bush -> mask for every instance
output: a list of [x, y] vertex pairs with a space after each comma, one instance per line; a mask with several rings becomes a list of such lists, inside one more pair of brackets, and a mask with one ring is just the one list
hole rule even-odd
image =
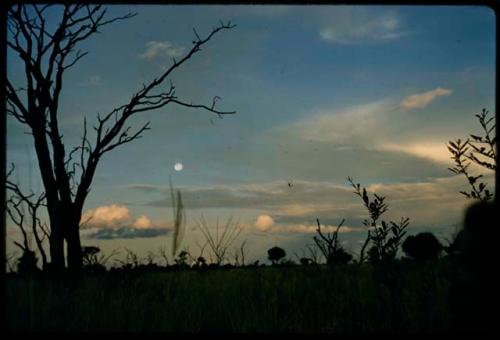
[[443, 245], [439, 241], [432, 233], [428, 232], [418, 233], [416, 236], [410, 236], [406, 238], [402, 245], [402, 249], [407, 256], [415, 260], [419, 261], [434, 260], [438, 258], [440, 254], [443, 249]]
[[279, 247], [276, 246], [268, 250], [268, 258], [273, 264], [277, 264], [280, 260], [286, 256], [286, 254], [285, 250]]
[[17, 267], [18, 273], [24, 275], [28, 275], [36, 273], [40, 271], [38, 267], [37, 266], [37, 262], [38, 260], [36, 256], [34, 251], [26, 250], [25, 250], [22, 255], [18, 260], [18, 264]]

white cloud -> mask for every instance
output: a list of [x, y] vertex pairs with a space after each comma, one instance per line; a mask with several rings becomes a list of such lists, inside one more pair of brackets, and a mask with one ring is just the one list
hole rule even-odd
[[377, 42], [397, 39], [406, 34], [401, 28], [401, 20], [395, 13], [377, 13], [361, 8], [352, 8], [340, 6], [335, 6], [334, 10], [328, 14], [329, 18], [320, 29], [319, 33], [321, 38], [328, 42], [340, 44], [352, 44], [368, 42]]
[[87, 210], [83, 215], [80, 222], [85, 223], [85, 227], [94, 228], [114, 228], [119, 227], [125, 225], [131, 221], [131, 215], [129, 209], [125, 206], [117, 204], [112, 204], [108, 206], [101, 206], [94, 209]]
[[442, 96], [450, 95], [452, 92], [451, 90], [439, 87], [435, 89], [430, 91], [417, 94], [411, 95], [403, 99], [400, 104], [400, 107], [406, 109], [411, 109], [424, 108], [436, 98]]
[[450, 158], [450, 154], [447, 148], [446, 143], [442, 142], [424, 140], [424, 141], [417, 142], [406, 144], [388, 143], [384, 143], [377, 146], [376, 149], [383, 151], [393, 151], [405, 153], [414, 156], [428, 159], [438, 163], [446, 164], [449, 166], [452, 164]]
[[259, 215], [255, 223], [256, 228], [262, 231], [266, 231], [270, 230], [273, 225], [274, 225], [274, 221], [272, 217], [268, 215]]
[[175, 57], [180, 57], [183, 53], [185, 49], [181, 46], [177, 47], [173, 46], [173, 44], [167, 41], [150, 41], [146, 43], [147, 47], [146, 51], [138, 56], [142, 59], [151, 60], [156, 58]]
[[166, 228], [168, 223], [154, 223], [147, 215], [142, 215], [135, 219], [127, 206], [119, 204], [112, 204], [99, 207], [85, 211], [81, 219], [81, 228], [87, 230], [108, 229], [128, 228], [131, 229], [143, 229]]

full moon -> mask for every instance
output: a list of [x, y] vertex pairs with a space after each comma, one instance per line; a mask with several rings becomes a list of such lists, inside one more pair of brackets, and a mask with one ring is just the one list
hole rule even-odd
[[183, 168], [183, 164], [179, 162], [178, 162], [174, 165], [174, 169], [177, 171], [181, 171]]

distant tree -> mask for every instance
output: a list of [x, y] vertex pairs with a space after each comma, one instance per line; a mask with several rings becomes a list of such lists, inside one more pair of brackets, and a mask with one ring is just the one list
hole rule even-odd
[[[51, 4], [13, 4], [7, 11], [7, 47], [18, 56], [25, 69], [25, 80], [16, 85], [10, 76], [6, 81], [6, 112], [29, 128], [35, 148], [45, 193], [51, 232], [49, 240], [51, 267], [59, 271], [65, 267], [64, 244], [66, 242], [68, 268], [74, 271], [82, 270], [83, 262], [79, 227], [83, 208], [99, 163], [103, 155], [118, 147], [140, 138], [143, 132], [150, 129], [149, 122], [133, 132], [128, 124], [131, 117], [144, 112], [159, 109], [171, 104], [206, 110], [221, 116], [235, 111], [221, 111], [214, 108], [219, 97], [214, 97], [210, 105], [194, 104], [178, 97], [171, 79], [173, 74], [181, 67], [220, 31], [236, 27], [230, 23], [221, 23], [205, 36], [201, 36], [194, 30], [195, 37], [190, 48], [179, 60], [173, 59], [172, 64], [156, 78], [145, 84], [123, 104], [102, 115], [98, 114], [93, 136], [88, 133], [87, 121], [84, 117], [81, 143], [68, 149], [64, 142], [60, 124], [61, 98], [65, 72], [88, 54], [77, 48], [88, 38], [98, 33], [103, 27], [116, 22], [134, 17], [136, 12], [110, 18], [107, 14], [107, 10], [100, 5], [74, 4], [55, 5]], [[166, 89], [161, 86], [170, 80], [170, 84]]]
[[478, 180], [484, 176], [482, 174], [472, 175], [470, 169], [471, 163], [489, 170], [496, 171], [496, 157], [497, 141], [495, 133], [496, 124], [494, 116], [489, 117], [489, 111], [483, 109], [481, 113], [475, 115], [478, 119], [483, 131], [483, 136], [471, 134], [465, 141], [458, 139], [448, 142], [448, 149], [452, 156], [451, 158], [455, 163], [454, 167], [448, 168], [452, 173], [464, 175], [471, 189], [470, 191], [460, 191], [466, 198], [470, 198], [485, 201], [492, 199], [493, 195], [487, 187], [487, 183]]
[[423, 232], [413, 236], [408, 236], [405, 240], [402, 245], [402, 249], [407, 256], [415, 260], [419, 261], [434, 260], [438, 258], [443, 249], [443, 245], [439, 241], [432, 233], [428, 232]]
[[174, 259], [174, 261], [177, 266], [183, 267], [187, 267], [190, 265], [188, 264], [190, 255], [188, 251], [186, 250], [184, 250], [179, 253], [178, 257]]
[[267, 251], [268, 253], [268, 259], [273, 263], [271, 264], [276, 264], [286, 256], [286, 254], [285, 250], [279, 247], [275, 246], [276, 247], [271, 248]]

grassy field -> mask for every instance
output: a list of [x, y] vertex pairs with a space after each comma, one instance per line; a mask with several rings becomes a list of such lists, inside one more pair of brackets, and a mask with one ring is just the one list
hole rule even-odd
[[446, 262], [441, 261], [425, 265], [407, 264], [398, 269], [393, 279], [388, 280], [368, 264], [361, 267], [350, 265], [329, 269], [325, 266], [255, 267], [173, 271], [169, 272], [109, 273], [86, 275], [76, 281], [60, 282], [11, 276], [6, 280], [7, 298], [6, 305], [8, 330], [135, 331], [200, 332], [330, 332], [364, 333], [385, 331], [406, 332], [447, 331], [451, 329], [452, 309], [450, 303], [450, 283], [448, 279]]

